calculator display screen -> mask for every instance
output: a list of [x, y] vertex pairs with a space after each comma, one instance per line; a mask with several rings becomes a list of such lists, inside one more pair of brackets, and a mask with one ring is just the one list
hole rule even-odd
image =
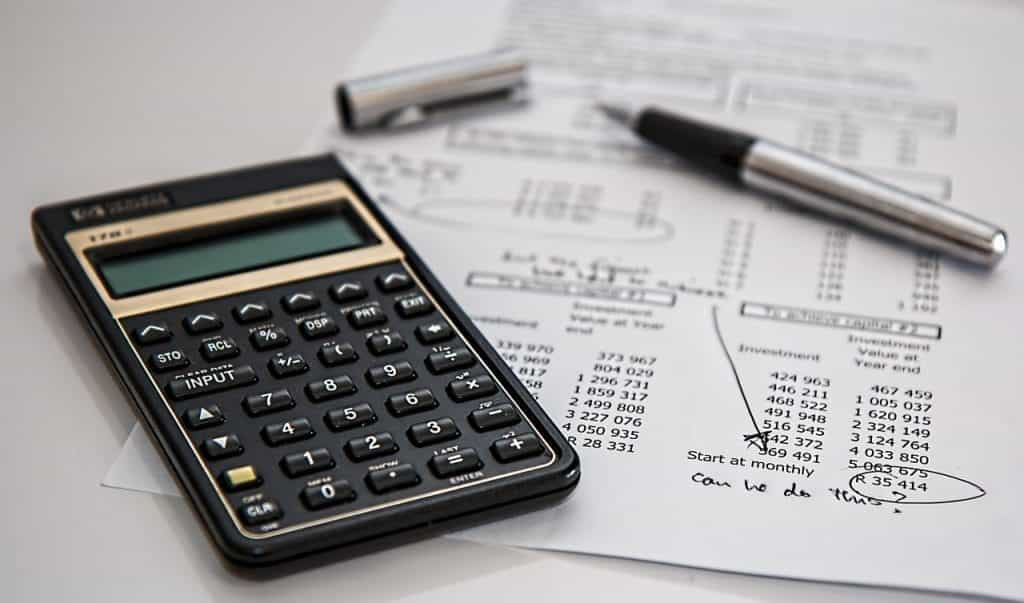
[[208, 236], [198, 240], [166, 244], [154, 249], [106, 258], [93, 257], [111, 295], [118, 298], [211, 278], [279, 264], [367, 245], [376, 242], [366, 232], [362, 223], [345, 211], [273, 223], [217, 236]]

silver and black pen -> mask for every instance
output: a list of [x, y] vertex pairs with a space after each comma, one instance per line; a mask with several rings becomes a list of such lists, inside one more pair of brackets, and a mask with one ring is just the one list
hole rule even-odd
[[748, 187], [780, 197], [792, 203], [940, 253], [988, 267], [996, 265], [1007, 252], [1007, 235], [1001, 228], [962, 212], [795, 149], [744, 133], [712, 125], [654, 108], [646, 108], [636, 111], [626, 106], [599, 102], [598, 107], [609, 117], [630, 127], [638, 136], [697, 165]]

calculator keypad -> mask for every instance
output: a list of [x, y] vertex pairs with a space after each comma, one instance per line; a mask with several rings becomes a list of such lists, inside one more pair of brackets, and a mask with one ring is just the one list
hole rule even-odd
[[123, 319], [124, 327], [224, 496], [240, 524], [253, 532], [264, 533], [424, 495], [549, 463], [550, 451], [524, 419], [517, 405], [497, 386], [489, 370], [400, 263], [390, 263]]

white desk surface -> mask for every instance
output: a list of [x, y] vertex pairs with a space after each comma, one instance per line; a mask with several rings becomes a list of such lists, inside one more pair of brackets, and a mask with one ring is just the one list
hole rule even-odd
[[31, 241], [28, 212], [36, 205], [145, 183], [290, 157], [332, 101], [332, 90], [346, 63], [382, 11], [384, 4], [321, 1], [300, 3], [180, 1], [162, 3], [7, 0], [0, 5], [0, 191], [0, 231], [9, 245], [1, 260], [0, 367], [4, 389], [0, 443], [5, 480], [0, 506], [4, 562], [0, 566], [4, 601], [304, 601], [325, 600], [378, 601], [418, 595], [425, 600], [604, 599], [619, 592], [648, 599], [713, 600], [716, 593], [759, 601], [934, 601], [936, 595], [777, 580], [598, 557], [538, 552], [438, 539], [266, 580], [236, 573], [222, 563], [187, 504], [181, 499], [104, 488], [98, 484], [135, 422], [133, 412], [54, 278], [47, 272]]

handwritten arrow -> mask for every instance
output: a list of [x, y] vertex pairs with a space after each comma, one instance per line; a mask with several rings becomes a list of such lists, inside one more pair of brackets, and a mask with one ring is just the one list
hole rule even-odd
[[732, 357], [722, 335], [718, 319], [718, 305], [712, 306], [712, 316], [715, 333], [725, 355], [728, 361], [748, 415], [754, 428], [754, 433], [743, 435], [743, 439], [747, 446], [756, 445], [762, 453], [767, 453], [768, 449], [768, 438], [770, 430], [763, 431], [761, 430], [753, 413], [751, 407]]

